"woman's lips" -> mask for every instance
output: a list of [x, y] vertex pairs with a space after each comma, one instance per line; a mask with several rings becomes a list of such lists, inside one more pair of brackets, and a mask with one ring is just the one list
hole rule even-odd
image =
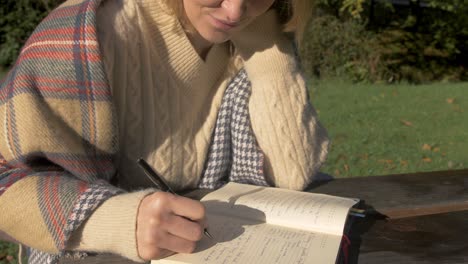
[[229, 22], [222, 20], [216, 18], [212, 16], [210, 16], [212, 19], [212, 24], [217, 28], [226, 31], [230, 30], [238, 26], [239, 24], [240, 23], [235, 23]]

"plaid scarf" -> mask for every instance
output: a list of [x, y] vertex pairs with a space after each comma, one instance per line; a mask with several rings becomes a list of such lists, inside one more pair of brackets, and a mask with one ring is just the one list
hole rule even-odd
[[[110, 197], [123, 192], [108, 183], [117, 170], [113, 162], [117, 150], [117, 120], [97, 41], [96, 28], [96, 12], [101, 0], [70, 0], [49, 15], [37, 28], [25, 45], [14, 67], [0, 86], [0, 115], [3, 119], [0, 125], [0, 205], [16, 204], [0, 217], [0, 229], [6, 232], [17, 227], [23, 228], [31, 225], [39, 230], [46, 238], [39, 238], [27, 245], [33, 248], [37, 246], [47, 248], [60, 254], [49, 254], [33, 249], [28, 263], [57, 263], [58, 259], [66, 254], [63, 250], [69, 237], [94, 210], [97, 206]], [[258, 148], [251, 129], [248, 111], [248, 99], [250, 95], [250, 83], [244, 70], [240, 72], [230, 83], [223, 99], [202, 178], [199, 187], [206, 188], [216, 188], [228, 181], [267, 185], [263, 173], [263, 155]], [[31, 212], [35, 207], [39, 212], [37, 218], [19, 217], [26, 212]], [[52, 241], [51, 245], [43, 246], [43, 240]], [[14, 183], [21, 184], [21, 189], [15, 187]]]
[[[93, 211], [101, 202], [122, 191], [107, 183], [116, 172], [113, 160], [117, 149], [115, 112], [111, 100], [111, 96], [100, 57], [95, 24], [97, 7], [100, 1], [76, 1], [72, 0], [51, 13], [35, 30], [23, 48], [17, 62], [0, 86], [0, 115], [2, 119], [0, 137], [0, 205], [2, 213], [0, 217], [0, 229], [21, 241], [27, 240], [27, 246], [43, 249], [52, 252], [61, 252], [72, 233]], [[52, 263], [58, 257], [48, 256], [39, 263]]]

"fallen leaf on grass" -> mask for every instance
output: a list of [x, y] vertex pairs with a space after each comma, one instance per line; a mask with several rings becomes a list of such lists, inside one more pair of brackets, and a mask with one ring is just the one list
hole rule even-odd
[[382, 164], [383, 164], [384, 168], [384, 169], [388, 170], [392, 170], [396, 168], [397, 166], [395, 165], [393, 160], [389, 159], [381, 159], [377, 161]]
[[378, 160], [379, 163], [389, 164], [388, 165], [393, 163], [393, 160], [387, 159], [388, 160], [382, 159]]
[[401, 122], [401, 123], [406, 126], [412, 127], [413, 125], [410, 121], [404, 120], [403, 119], [399, 121]]
[[450, 169], [454, 167], [454, 162], [452, 161], [448, 161], [448, 168]]
[[440, 147], [438, 147], [432, 146], [426, 143], [424, 145], [423, 143], [422, 150], [429, 151], [431, 151], [435, 153], [438, 152], [440, 152]]
[[424, 160], [422, 161], [428, 163], [432, 162], [432, 159], [428, 157], [425, 157], [421, 160]]
[[447, 98], [446, 101], [447, 103], [452, 104], [455, 102], [455, 98]]
[[405, 160], [401, 160], [400, 163], [401, 165], [406, 167], [407, 165], [408, 167], [409, 162]]
[[344, 166], [343, 166], [345, 171], [348, 172], [349, 172], [349, 165], [348, 164], [344, 164]]
[[425, 143], [424, 145], [423, 143], [422, 149], [425, 150], [429, 150], [429, 152], [432, 148], [431, 145]]

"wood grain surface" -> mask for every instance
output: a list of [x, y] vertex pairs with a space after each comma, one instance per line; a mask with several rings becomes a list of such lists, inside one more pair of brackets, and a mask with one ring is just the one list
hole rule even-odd
[[324, 182], [315, 183], [306, 190], [312, 192], [323, 193], [340, 196], [360, 198], [380, 212], [393, 219], [416, 216], [448, 212], [468, 210], [468, 170], [455, 170], [451, 171], [446, 171], [391, 175], [363, 177], [340, 179]]

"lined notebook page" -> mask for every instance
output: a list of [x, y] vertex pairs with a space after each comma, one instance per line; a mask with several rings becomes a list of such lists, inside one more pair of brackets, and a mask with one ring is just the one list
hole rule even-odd
[[191, 254], [177, 254], [157, 262], [153, 261], [152, 263], [203, 263], [257, 263], [261, 264], [278, 263], [312, 263], [331, 264], [335, 263], [341, 239], [341, 236], [298, 230], [246, 220], [237, 220], [227, 216], [213, 216], [208, 221], [210, 233], [214, 236], [214, 240], [204, 238], [200, 241], [195, 253]]
[[[342, 234], [349, 210], [358, 200], [321, 194], [294, 191], [283, 189], [273, 188], [269, 188], [233, 183], [229, 183], [220, 190], [211, 193], [202, 199], [208, 211], [211, 212], [217, 211], [223, 214], [233, 214], [236, 216], [253, 218], [254, 220], [265, 221], [266, 223], [306, 230], [324, 232], [341, 236]], [[251, 213], [255, 209], [263, 212], [262, 219], [255, 218], [260, 214]]]

